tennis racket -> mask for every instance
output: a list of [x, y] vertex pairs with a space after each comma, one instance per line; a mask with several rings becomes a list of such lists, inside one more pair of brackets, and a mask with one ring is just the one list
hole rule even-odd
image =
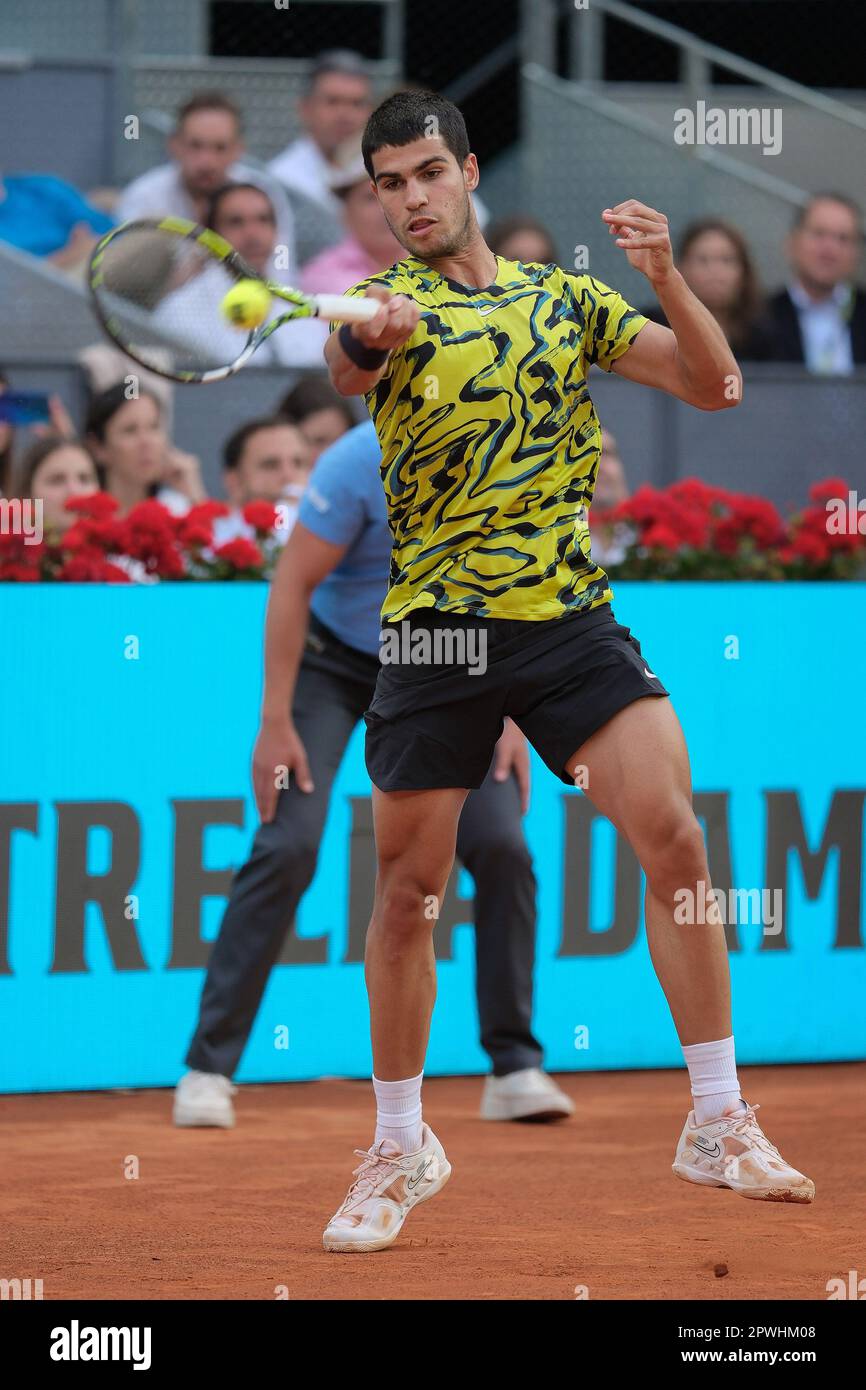
[[[344, 322], [365, 322], [381, 307], [374, 299], [333, 295], [311, 295], [264, 279], [240, 257], [228, 242], [208, 228], [174, 217], [126, 222], [105, 235], [92, 252], [89, 269], [89, 287], [95, 313], [104, 331], [126, 355], [156, 374], [182, 383], [209, 383], [227, 378], [246, 364], [256, 349], [284, 324], [304, 318], [317, 317]], [[287, 310], [250, 331], [233, 327], [224, 317], [221, 306], [224, 296], [240, 280], [257, 280], [275, 300], [285, 301]]]

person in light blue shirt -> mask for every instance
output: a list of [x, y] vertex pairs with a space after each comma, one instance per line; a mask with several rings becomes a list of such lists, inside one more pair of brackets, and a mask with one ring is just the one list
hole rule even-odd
[[[370, 704], [379, 667], [380, 608], [386, 593], [392, 541], [380, 473], [381, 453], [372, 421], [350, 430], [319, 456], [303, 496], [296, 522], [275, 571], [268, 609], [262, 720], [253, 760], [254, 785], [261, 821], [249, 858], [236, 875], [218, 937], [212, 948], [195, 1030], [175, 1097], [174, 1122], [180, 1125], [233, 1125], [232, 1078], [252, 1027], [268, 979], [314, 871], [333, 783], [349, 739]], [[557, 1119], [573, 1113], [572, 1102], [541, 1069], [541, 1048], [531, 1030], [535, 928], [535, 879], [520, 817], [528, 804], [528, 756], [524, 736], [508, 721], [484, 783], [468, 795], [459, 824], [456, 854], [475, 882], [476, 987], [481, 1041], [493, 1064], [482, 1095], [481, 1114], [486, 1120]], [[326, 940], [293, 940], [294, 960], [326, 960]], [[289, 787], [276, 790], [274, 769], [290, 769]]]
[[75, 187], [61, 179], [48, 174], [7, 174], [0, 176], [0, 240], [35, 256], [51, 258], [62, 264], [82, 259], [88, 245], [114, 225], [112, 218], [88, 202]]

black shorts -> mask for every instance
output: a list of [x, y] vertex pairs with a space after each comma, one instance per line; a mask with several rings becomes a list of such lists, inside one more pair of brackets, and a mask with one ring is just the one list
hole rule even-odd
[[544, 621], [489, 619], [426, 608], [412, 611], [403, 619], [382, 624], [382, 660], [372, 701], [366, 713], [366, 767], [374, 786], [384, 791], [479, 787], [488, 771], [505, 716], [511, 716], [548, 767], [565, 785], [575, 785], [564, 764], [578, 748], [620, 710], [641, 697], [669, 694], [642, 656], [640, 645], [627, 628], [617, 623], [608, 604]]

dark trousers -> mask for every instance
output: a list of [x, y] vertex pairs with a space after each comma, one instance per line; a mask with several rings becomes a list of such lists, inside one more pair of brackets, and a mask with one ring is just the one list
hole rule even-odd
[[[372, 697], [379, 661], [344, 645], [313, 617], [296, 687], [292, 716], [308, 756], [314, 791], [303, 794], [294, 782], [280, 793], [274, 820], [258, 827], [248, 861], [236, 873], [218, 936], [211, 950], [196, 1029], [185, 1060], [191, 1069], [232, 1077], [245, 1047], [269, 977], [302, 898], [313, 877], [333, 783], [350, 737]], [[541, 1049], [531, 1030], [535, 924], [535, 876], [523, 833], [516, 777], [496, 783], [490, 771], [480, 789], [470, 791], [462, 810], [456, 845], [457, 857], [473, 877], [475, 889], [476, 988], [481, 1041], [497, 1076], [541, 1064]]]

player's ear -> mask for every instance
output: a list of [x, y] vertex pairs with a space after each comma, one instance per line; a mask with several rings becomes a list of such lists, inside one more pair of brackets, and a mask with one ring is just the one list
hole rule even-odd
[[463, 165], [463, 170], [465, 185], [468, 191], [473, 191], [478, 185], [480, 181], [480, 174], [476, 156], [471, 152], [466, 158]]

